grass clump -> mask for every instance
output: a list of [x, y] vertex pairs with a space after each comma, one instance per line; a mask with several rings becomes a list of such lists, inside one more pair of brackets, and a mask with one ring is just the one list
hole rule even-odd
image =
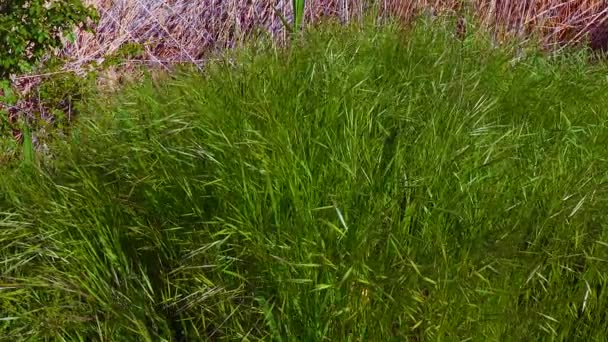
[[453, 39], [447, 25], [418, 23], [404, 36], [394, 27], [326, 27], [310, 32], [287, 50], [241, 50], [225, 61], [211, 64], [204, 74], [184, 70], [161, 82], [151, 79], [111, 97], [88, 102], [67, 142], [55, 142], [55, 160], [36, 169], [20, 169], [0, 174], [1, 277], [0, 282], [0, 334], [12, 340], [59, 338], [67, 340], [166, 341], [195, 340], [409, 340], [474, 339], [485, 340], [598, 339], [606, 334], [608, 236], [606, 232], [608, 140], [605, 65], [586, 66], [584, 54], [561, 55], [550, 59], [532, 54], [513, 64], [510, 50], [493, 50], [488, 41], [472, 36], [463, 42]]

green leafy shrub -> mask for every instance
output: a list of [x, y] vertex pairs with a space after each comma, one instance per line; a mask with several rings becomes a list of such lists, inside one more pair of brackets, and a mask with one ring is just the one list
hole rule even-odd
[[[72, 94], [78, 95], [82, 92], [79, 86], [82, 82], [63, 82], [60, 87], [56, 87], [50, 92], [49, 86], [57, 86], [57, 82], [50, 82], [50, 85], [41, 87], [37, 93], [37, 101], [31, 102], [30, 98], [22, 98], [13, 91], [9, 76], [30, 71], [39, 65], [42, 59], [55, 49], [63, 45], [65, 39], [74, 40], [74, 27], [90, 30], [89, 24], [95, 22], [98, 17], [93, 8], [82, 4], [80, 0], [47, 1], [43, 0], [0, 0], [0, 130], [3, 137], [21, 135], [23, 144], [23, 157], [27, 160], [33, 160], [32, 131], [44, 121], [28, 122], [24, 116], [18, 125], [7, 118], [7, 106], [13, 106], [19, 102], [36, 104], [42, 117], [43, 107], [52, 109], [55, 123], [60, 127], [65, 123], [64, 115], [57, 115], [66, 111], [63, 107], [71, 109], [71, 105], [65, 103], [72, 100]], [[0, 140], [0, 161], [15, 154], [16, 142], [10, 138]], [[56, 68], [58, 60], [63, 65], [62, 59], [54, 57], [48, 60], [48, 69]], [[76, 90], [68, 95], [65, 93], [70, 90]]]
[[28, 71], [51, 49], [61, 47], [63, 36], [69, 36], [73, 27], [78, 26], [88, 29], [86, 25], [89, 20], [97, 20], [97, 15], [93, 8], [83, 5], [80, 0], [66, 0], [49, 2], [45, 0], [0, 0], [0, 79], [7, 78], [10, 74]]

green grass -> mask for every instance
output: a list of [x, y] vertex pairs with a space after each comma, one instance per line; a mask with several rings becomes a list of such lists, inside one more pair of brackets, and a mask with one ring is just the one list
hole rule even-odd
[[511, 50], [492, 50], [489, 41], [473, 36], [461, 44], [443, 25], [419, 23], [407, 36], [392, 28], [326, 26], [309, 32], [289, 50], [250, 48], [231, 53], [238, 63], [216, 62], [203, 74], [183, 69], [164, 81], [147, 80], [144, 84], [127, 88], [115, 97], [91, 99], [67, 141], [54, 144], [55, 161], [33, 168], [4, 169], [0, 176], [0, 335], [7, 340], [122, 341], [270, 340], [285, 341], [383, 341], [602, 340], [608, 332], [608, 104], [606, 64], [587, 65], [585, 53], [567, 53], [548, 59], [530, 51], [522, 61], [511, 63]]

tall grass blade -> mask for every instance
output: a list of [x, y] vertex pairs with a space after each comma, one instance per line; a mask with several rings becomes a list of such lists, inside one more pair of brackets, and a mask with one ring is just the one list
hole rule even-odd
[[293, 25], [294, 27], [293, 31], [298, 32], [301, 28], [302, 23], [304, 18], [305, 4], [306, 0], [292, 0], [292, 3], [294, 19]]
[[30, 165], [34, 163], [34, 150], [31, 131], [29, 126], [27, 123], [23, 125], [23, 161], [25, 165]]

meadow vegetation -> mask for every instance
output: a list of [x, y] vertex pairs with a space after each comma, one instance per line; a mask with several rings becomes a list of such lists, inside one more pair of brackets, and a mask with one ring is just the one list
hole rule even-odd
[[493, 47], [490, 37], [478, 31], [461, 40], [453, 38], [453, 22], [422, 20], [406, 30], [390, 23], [379, 26], [372, 19], [361, 25], [328, 24], [310, 28], [284, 49], [261, 39], [208, 64], [203, 71], [185, 66], [161, 80], [149, 77], [112, 95], [85, 98], [78, 119], [63, 138], [51, 141], [52, 158], [36, 163], [6, 165], [0, 174], [0, 334], [6, 340], [157, 341], [238, 340], [318, 341], [539, 340], [602, 340], [608, 332], [608, 220], [608, 107], [606, 62], [588, 64], [588, 51], [565, 51], [549, 57], [532, 48], [516, 59], [514, 46]]

